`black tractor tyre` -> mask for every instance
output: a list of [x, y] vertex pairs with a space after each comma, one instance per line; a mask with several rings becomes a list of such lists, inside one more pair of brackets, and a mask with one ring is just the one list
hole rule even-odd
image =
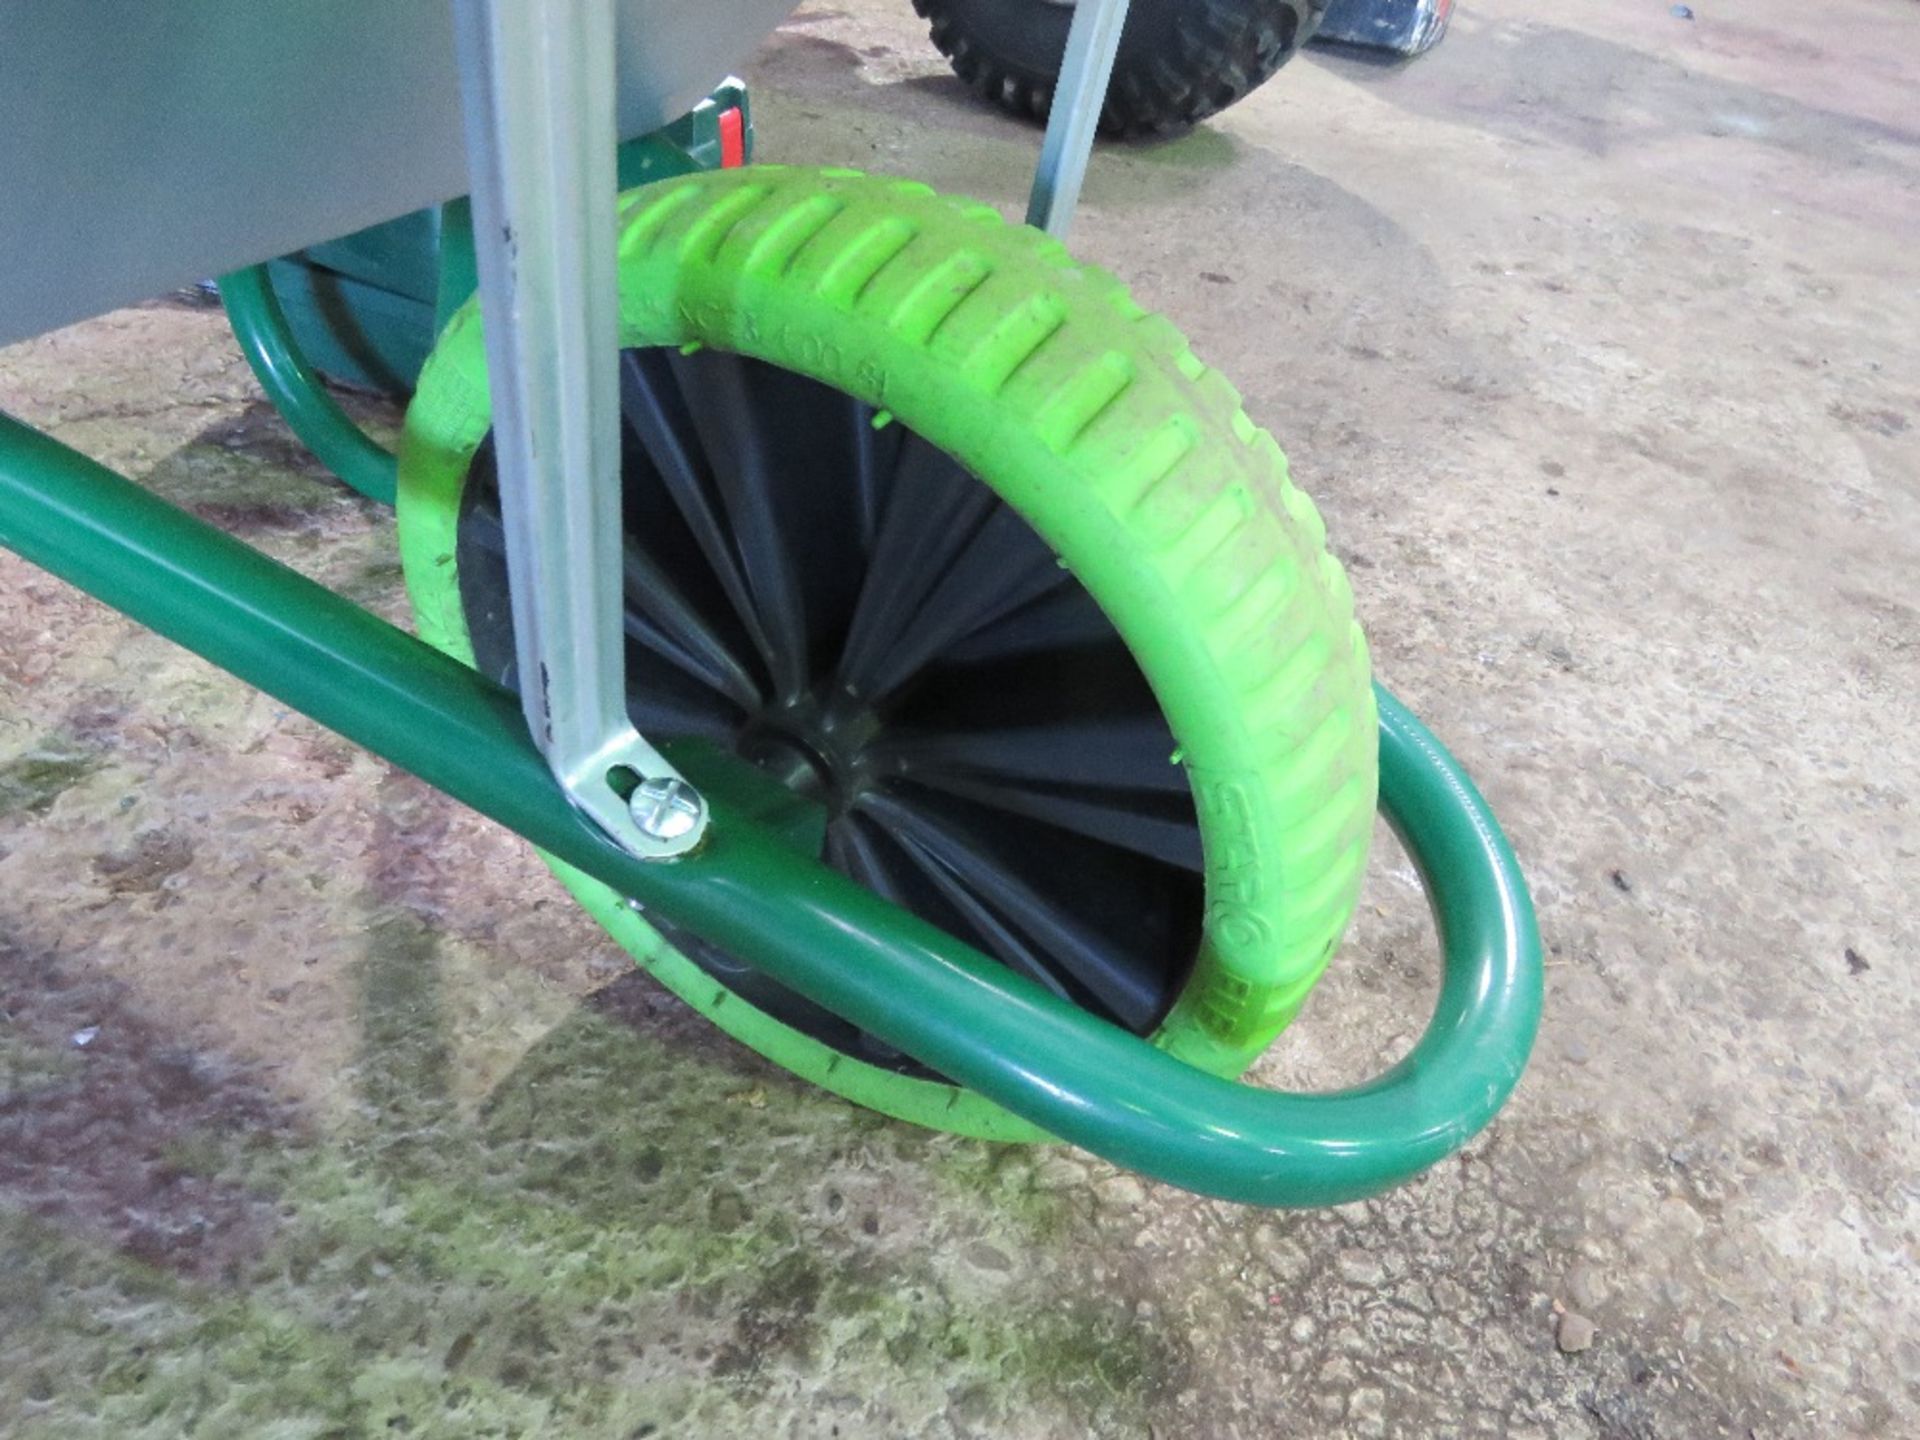
[[[1131, 138], [1179, 132], [1233, 104], [1263, 83], [1312, 35], [1328, 0], [1132, 0], [1100, 123], [1102, 135]], [[913, 0], [918, 13], [929, 21], [932, 38], [959, 76], [977, 92], [1016, 115], [1044, 121], [1049, 109], [1074, 9], [1060, 0]]]

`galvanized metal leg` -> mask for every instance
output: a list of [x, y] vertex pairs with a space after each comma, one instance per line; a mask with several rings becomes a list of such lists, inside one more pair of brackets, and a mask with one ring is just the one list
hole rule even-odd
[[1053, 98], [1027, 216], [1028, 223], [1060, 239], [1066, 236], [1076, 207], [1128, 11], [1128, 0], [1078, 0]]
[[631, 725], [626, 712], [622, 609], [616, 226], [615, 29], [608, 0], [455, 0], [479, 278], [522, 702], [533, 735], [569, 798], [626, 849], [646, 859], [679, 855], [699, 842], [707, 821], [705, 801]]

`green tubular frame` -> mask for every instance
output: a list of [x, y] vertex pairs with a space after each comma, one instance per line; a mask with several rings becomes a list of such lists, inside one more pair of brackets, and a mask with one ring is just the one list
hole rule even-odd
[[453, 796], [598, 879], [747, 958], [778, 980], [1067, 1141], [1178, 1186], [1235, 1201], [1287, 1207], [1344, 1203], [1404, 1181], [1458, 1149], [1494, 1116], [1521, 1074], [1537, 1028], [1541, 999], [1540, 937], [1515, 859], [1481, 796], [1429, 732], [1388, 693], [1381, 691], [1381, 802], [1424, 876], [1444, 946], [1444, 975], [1434, 1015], [1418, 1046], [1383, 1076], [1342, 1093], [1284, 1094], [1244, 1087], [1197, 1071], [1058, 999], [803, 855], [716, 792], [711, 838], [693, 857], [648, 863], [622, 853], [568, 805], [527, 732], [516, 698], [466, 667], [18, 421], [0, 414], [0, 540], [27, 558]]
[[218, 280], [221, 298], [240, 346], [263, 390], [298, 438], [345, 483], [366, 497], [391, 506], [395, 500], [397, 464], [394, 454], [374, 441], [341, 409], [298, 348], [264, 264], [231, 273]]

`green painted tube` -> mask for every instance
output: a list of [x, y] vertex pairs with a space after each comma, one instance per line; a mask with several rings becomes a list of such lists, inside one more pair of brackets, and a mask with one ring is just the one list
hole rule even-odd
[[797, 852], [716, 799], [710, 841], [685, 860], [648, 863], [629, 858], [575, 812], [553, 782], [511, 695], [415, 639], [20, 423], [0, 415], [0, 542], [514, 830], [529, 840], [759, 966], [776, 979], [1061, 1137], [1118, 1163], [1192, 1190], [1237, 1201], [1290, 1207], [1348, 1202], [1409, 1178], [1459, 1148], [1492, 1118], [1520, 1076], [1537, 1027], [1542, 988], [1537, 927], [1517, 865], [1483, 800], [1429, 732], [1382, 691], [1382, 800], [1426, 878], [1443, 939], [1446, 969], [1432, 1024], [1411, 1055], [1378, 1079], [1345, 1092], [1303, 1095], [1259, 1091], [1201, 1073], [1073, 1007]]
[[301, 354], [270, 281], [267, 268], [263, 264], [222, 276], [218, 286], [231, 327], [252, 370], [268, 397], [298, 437], [332, 471], [357, 492], [391, 507], [395, 500], [397, 465], [395, 456], [368, 436], [339, 406]]

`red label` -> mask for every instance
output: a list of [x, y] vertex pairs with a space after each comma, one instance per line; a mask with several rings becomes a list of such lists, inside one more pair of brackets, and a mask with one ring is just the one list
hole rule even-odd
[[745, 164], [745, 149], [744, 118], [739, 107], [730, 107], [719, 114], [718, 121], [722, 168], [734, 168]]

